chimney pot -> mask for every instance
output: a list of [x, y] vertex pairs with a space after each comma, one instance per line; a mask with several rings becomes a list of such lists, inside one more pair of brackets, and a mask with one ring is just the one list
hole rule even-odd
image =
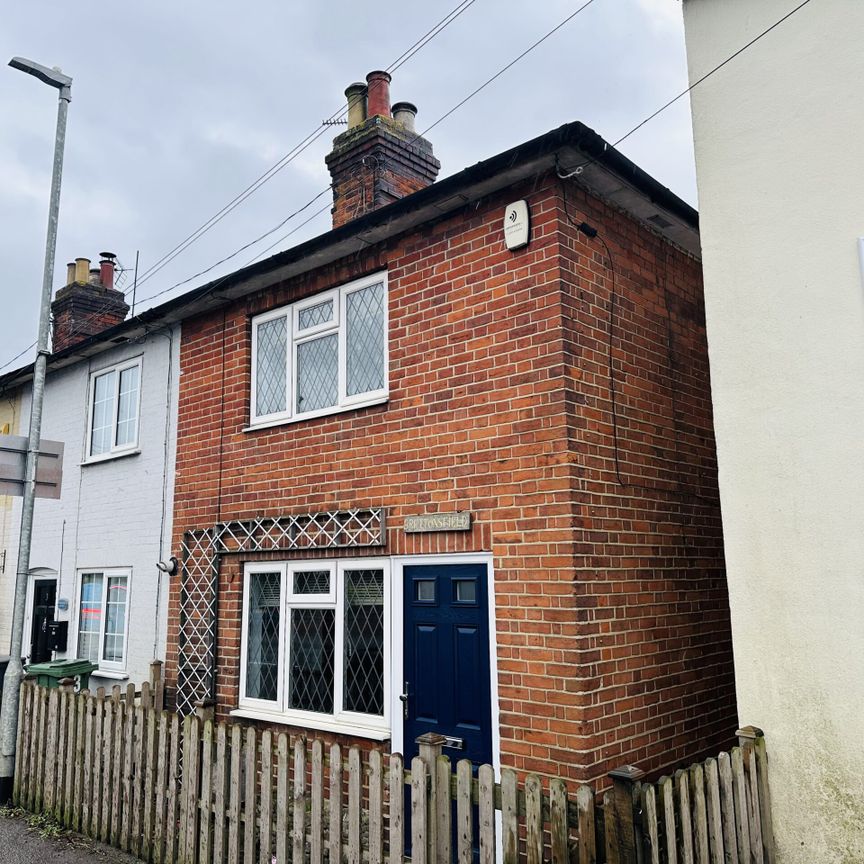
[[75, 258], [75, 276], [74, 280], [76, 283], [85, 284], [89, 282], [90, 258]]
[[99, 266], [100, 270], [100, 279], [102, 286], [109, 289], [114, 287], [115, 264], [114, 259], [116, 256], [111, 253], [104, 252], [100, 253], [101, 257]]
[[100, 268], [94, 267], [89, 270], [89, 284], [96, 285], [100, 285]]
[[379, 115], [386, 117], [391, 117], [390, 100], [390, 92], [389, 88], [391, 77], [386, 71], [377, 70], [369, 73], [366, 77], [368, 87], [367, 106], [367, 114], [369, 118]]
[[362, 124], [366, 118], [366, 107], [367, 85], [361, 82], [354, 82], [344, 91], [348, 101], [348, 129], [354, 128]]
[[69, 285], [75, 282], [75, 276], [76, 266], [75, 261], [67, 263], [67, 271], [66, 284]]
[[393, 119], [411, 133], [415, 132], [415, 119], [417, 112], [417, 107], [412, 103], [403, 101], [395, 104], [392, 109], [393, 113]]

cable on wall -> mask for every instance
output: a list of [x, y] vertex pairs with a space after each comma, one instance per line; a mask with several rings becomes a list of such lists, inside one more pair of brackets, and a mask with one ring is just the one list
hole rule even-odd
[[[696, 492], [688, 492], [682, 486], [680, 474], [680, 457], [674, 375], [673, 347], [671, 340], [671, 315], [668, 302], [668, 250], [664, 244], [664, 260], [665, 274], [663, 286], [664, 309], [667, 324], [666, 331], [666, 346], [672, 380], [672, 426], [676, 459], [676, 489], [668, 490], [660, 486], [629, 482], [624, 479], [621, 468], [621, 449], [617, 392], [613, 356], [616, 311], [618, 300], [618, 290], [616, 282], [616, 268], [611, 248], [601, 232], [587, 221], [578, 222], [570, 215], [568, 198], [564, 178], [560, 182], [565, 218], [585, 237], [599, 241], [605, 250], [606, 260], [605, 264], [611, 283], [607, 332], [607, 372], [610, 396], [610, 412], [612, 427], [614, 471], [619, 487], [675, 495], [716, 504], [716, 499]], [[659, 247], [655, 255], [660, 262]]]

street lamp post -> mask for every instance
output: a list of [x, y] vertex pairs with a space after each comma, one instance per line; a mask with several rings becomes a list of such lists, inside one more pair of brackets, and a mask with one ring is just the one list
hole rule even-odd
[[30, 74], [59, 91], [59, 100], [40, 311], [38, 329], [37, 352], [34, 368], [19, 543], [17, 570], [14, 600], [10, 658], [3, 681], [3, 696], [0, 708], [0, 802], [7, 802], [11, 796], [14, 775], [19, 693], [23, 673], [21, 651], [29, 570], [35, 495], [36, 470], [41, 429], [44, 387], [49, 346], [49, 318], [54, 268], [67, 111], [71, 96], [72, 79], [56, 69], [51, 69], [21, 57], [14, 57], [8, 65]]

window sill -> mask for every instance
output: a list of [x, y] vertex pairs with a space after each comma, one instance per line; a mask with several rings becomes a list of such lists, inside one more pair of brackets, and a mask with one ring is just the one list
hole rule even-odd
[[121, 680], [129, 680], [129, 675], [127, 672], [108, 670], [102, 670], [98, 669], [91, 673], [91, 678], [95, 677], [121, 681]]
[[240, 708], [230, 711], [231, 717], [236, 717], [288, 725], [299, 728], [306, 728], [354, 736], [377, 741], [385, 741], [391, 738], [391, 730], [352, 724], [346, 724], [333, 721], [290, 717], [280, 713], [257, 710], [246, 708]]
[[327, 417], [377, 405], [384, 404], [389, 401], [389, 393], [366, 401], [330, 408], [289, 417], [281, 417], [269, 420], [256, 421], [243, 428], [242, 432], [252, 432], [273, 427], [300, 423], [322, 417]]
[[137, 448], [128, 450], [120, 451], [115, 453], [103, 454], [99, 456], [86, 459], [80, 463], [81, 467], [112, 461], [123, 458], [140, 455], [141, 451]]

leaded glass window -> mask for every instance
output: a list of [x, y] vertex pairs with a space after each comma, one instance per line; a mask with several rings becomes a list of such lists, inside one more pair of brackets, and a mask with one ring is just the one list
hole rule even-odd
[[287, 323], [286, 318], [281, 317], [259, 323], [257, 327], [257, 339], [256, 398], [256, 415], [267, 415], [286, 410], [286, 391]]
[[386, 279], [384, 274], [365, 278], [263, 314], [253, 319], [253, 337], [251, 422], [287, 421], [380, 402], [387, 398], [387, 294]]
[[334, 651], [335, 637], [333, 609], [298, 608], [291, 611], [291, 637], [290, 652], [291, 662], [289, 707], [293, 709], [332, 714], [334, 709]]
[[336, 333], [304, 342], [297, 346], [297, 400], [296, 409], [298, 413], [313, 411], [336, 405], [338, 400], [338, 338]]
[[354, 559], [343, 561], [322, 560], [247, 566], [245, 595], [242, 680], [240, 709], [250, 699], [248, 708], [288, 722], [314, 724], [317, 716], [327, 729], [344, 725], [347, 731], [365, 728], [385, 729], [389, 659], [387, 649], [389, 629], [389, 564], [377, 560]]
[[251, 573], [249, 583], [249, 602], [246, 651], [246, 697], [274, 702], [278, 695], [281, 603], [281, 574], [277, 572], [267, 573]]
[[383, 570], [350, 570], [345, 572], [344, 637], [344, 704], [346, 710], [364, 714], [383, 715], [384, 688], [383, 684], [384, 664], [383, 642], [384, 630], [384, 597]]
[[385, 356], [384, 345], [384, 293], [383, 284], [379, 283], [347, 294], [346, 308], [347, 396], [383, 389]]

